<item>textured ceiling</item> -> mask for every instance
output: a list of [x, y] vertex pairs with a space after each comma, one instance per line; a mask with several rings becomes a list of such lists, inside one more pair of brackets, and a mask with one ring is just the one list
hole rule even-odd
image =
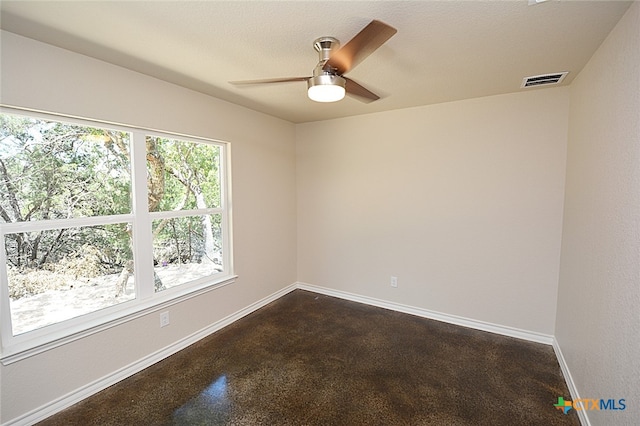
[[[629, 6], [630, 2], [608, 1], [551, 1], [530, 6], [527, 0], [482, 2], [476, 1], [263, 1], [15, 1], [1, 0], [0, 5], [0, 27], [5, 30], [87, 55], [298, 123], [519, 91], [523, 77], [552, 72], [571, 71], [562, 84], [570, 84]], [[334, 36], [344, 44], [375, 18], [396, 28], [399, 32], [347, 75], [381, 96], [381, 100], [368, 104], [349, 97], [334, 104], [319, 104], [307, 99], [305, 82], [237, 87], [227, 81], [310, 75], [319, 58], [311, 45], [318, 36]]]

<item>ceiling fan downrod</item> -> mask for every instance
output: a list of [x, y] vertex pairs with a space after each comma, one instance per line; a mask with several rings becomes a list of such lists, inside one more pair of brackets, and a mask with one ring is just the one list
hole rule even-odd
[[334, 102], [343, 98], [345, 94], [346, 79], [339, 75], [333, 67], [324, 68], [332, 53], [340, 47], [340, 43], [338, 39], [331, 37], [320, 37], [314, 41], [313, 45], [319, 56], [319, 62], [313, 71], [313, 75], [307, 80], [308, 90], [308, 96], [313, 100], [319, 102]]

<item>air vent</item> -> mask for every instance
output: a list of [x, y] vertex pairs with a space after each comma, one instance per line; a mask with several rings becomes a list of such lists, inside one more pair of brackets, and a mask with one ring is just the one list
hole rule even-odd
[[522, 84], [521, 88], [534, 87], [546, 85], [553, 85], [561, 83], [568, 73], [569, 72], [559, 72], [561, 73], [556, 73], [525, 77]]

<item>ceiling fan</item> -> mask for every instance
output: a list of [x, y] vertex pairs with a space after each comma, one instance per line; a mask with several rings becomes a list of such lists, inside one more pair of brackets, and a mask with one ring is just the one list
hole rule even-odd
[[308, 95], [310, 99], [319, 102], [333, 102], [341, 100], [345, 94], [351, 95], [364, 102], [371, 102], [379, 99], [380, 97], [353, 80], [343, 76], [381, 46], [396, 33], [396, 29], [378, 20], [373, 20], [348, 42], [340, 48], [340, 42], [334, 37], [321, 37], [315, 40], [313, 45], [319, 56], [319, 62], [310, 77], [294, 77], [256, 80], [234, 81], [229, 83], [236, 85], [275, 83], [306, 81], [308, 86]]

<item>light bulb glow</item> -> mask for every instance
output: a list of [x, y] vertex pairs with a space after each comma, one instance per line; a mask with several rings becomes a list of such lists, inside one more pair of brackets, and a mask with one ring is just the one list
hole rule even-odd
[[322, 74], [324, 75], [314, 76], [308, 80], [308, 97], [312, 100], [318, 102], [335, 102], [344, 98], [345, 94], [345, 79], [340, 76], [328, 74]]
[[342, 86], [324, 85], [316, 85], [318, 86], [313, 86], [308, 89], [308, 97], [314, 101], [319, 102], [335, 102], [340, 100], [344, 98], [345, 94], [345, 90]]

